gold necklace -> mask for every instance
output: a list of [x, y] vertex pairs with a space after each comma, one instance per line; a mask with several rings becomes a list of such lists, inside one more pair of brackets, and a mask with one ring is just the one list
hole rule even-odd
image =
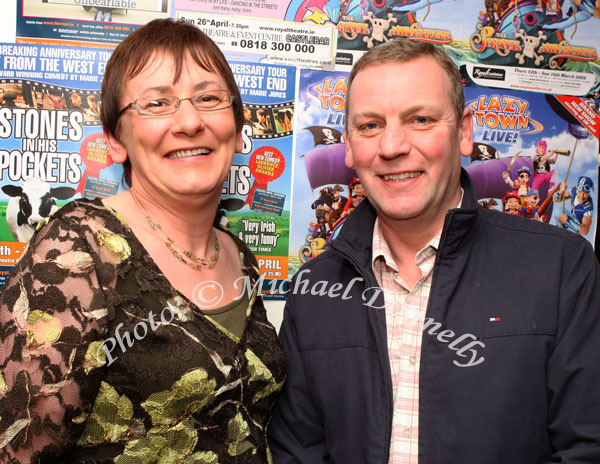
[[215, 229], [211, 229], [215, 253], [208, 259], [198, 257], [191, 251], [186, 250], [176, 244], [174, 240], [167, 236], [159, 223], [153, 221], [141, 204], [131, 189], [129, 191], [136, 204], [151, 226], [152, 230], [156, 231], [166, 239], [165, 245], [173, 255], [173, 256], [193, 269], [200, 270], [204, 267], [211, 269], [215, 267], [219, 257], [220, 247]]

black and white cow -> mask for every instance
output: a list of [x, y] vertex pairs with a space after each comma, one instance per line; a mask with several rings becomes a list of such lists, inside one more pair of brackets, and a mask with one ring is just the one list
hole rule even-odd
[[38, 178], [33, 178], [25, 181], [21, 186], [13, 185], [6, 185], [1, 188], [4, 193], [10, 197], [6, 211], [6, 220], [11, 232], [17, 241], [22, 242], [29, 242], [37, 224], [44, 218], [55, 212], [58, 208], [54, 199], [65, 200], [71, 198], [75, 193], [75, 189], [70, 187], [52, 187], [45, 181]]

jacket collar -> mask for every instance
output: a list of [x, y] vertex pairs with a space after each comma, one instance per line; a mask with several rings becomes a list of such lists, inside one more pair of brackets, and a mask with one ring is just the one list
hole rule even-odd
[[[330, 243], [330, 247], [339, 252], [360, 268], [369, 270], [371, 266], [373, 229], [377, 213], [367, 198], [350, 214], [344, 223], [338, 237]], [[478, 214], [478, 208], [473, 185], [468, 173], [462, 168], [460, 182], [464, 192], [461, 208], [449, 210], [446, 215], [438, 252], [438, 257], [450, 257], [458, 252], [469, 242], [468, 238], [474, 231]]]

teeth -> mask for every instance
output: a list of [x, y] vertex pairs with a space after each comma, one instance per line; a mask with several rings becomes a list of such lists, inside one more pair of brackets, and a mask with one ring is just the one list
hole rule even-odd
[[169, 154], [167, 157], [169, 159], [179, 159], [193, 156], [204, 155], [210, 153], [210, 150], [204, 149], [195, 149], [193, 150], [184, 150]]
[[383, 176], [384, 180], [389, 181], [402, 181], [413, 178], [417, 177], [422, 174], [419, 172], [408, 172], [410, 173], [405, 173], [393, 175], [385, 175]]

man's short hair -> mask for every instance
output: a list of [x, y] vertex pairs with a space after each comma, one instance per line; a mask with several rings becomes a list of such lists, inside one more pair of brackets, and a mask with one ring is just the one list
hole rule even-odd
[[[436, 61], [446, 73], [450, 81], [450, 91], [458, 125], [461, 120], [465, 105], [464, 93], [460, 71], [447, 53], [430, 43], [417, 40], [398, 38], [372, 48], [357, 61], [353, 67], [348, 78], [345, 108], [345, 118], [347, 127], [350, 98], [350, 91], [354, 80], [359, 72], [369, 67], [391, 63], [404, 63], [422, 57], [430, 57]], [[402, 93], [402, 88], [397, 90]]]

